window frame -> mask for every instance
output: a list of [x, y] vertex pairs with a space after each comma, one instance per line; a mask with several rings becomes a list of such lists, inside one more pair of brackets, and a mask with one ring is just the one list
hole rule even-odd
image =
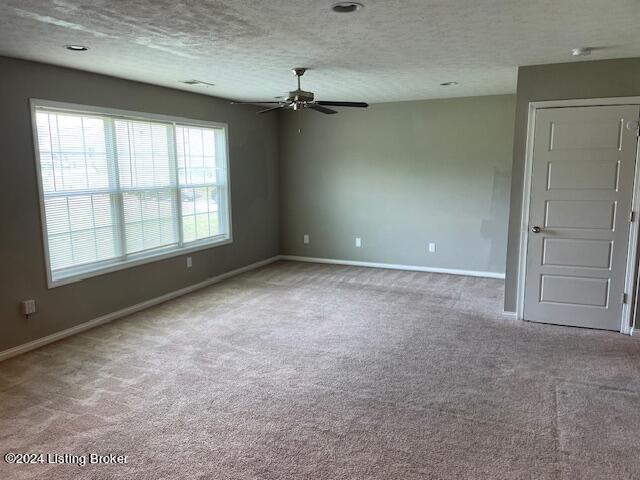
[[[231, 167], [229, 159], [229, 136], [227, 123], [191, 119], [182, 117], [63, 102], [30, 98], [30, 109], [40, 213], [40, 223], [42, 235], [48, 289], [77, 282], [94, 277], [203, 250], [233, 243], [233, 231], [231, 193]], [[48, 108], [70, 113], [102, 115], [129, 120], [156, 121], [173, 124], [174, 128], [172, 135], [175, 138], [175, 126], [222, 129], [225, 143], [223, 159], [225, 167], [224, 198], [228, 227], [228, 233], [190, 242], [186, 246], [178, 247], [172, 245], [155, 249], [150, 251], [128, 254], [125, 261], [121, 257], [91, 263], [91, 270], [80, 266], [67, 268], [68, 274], [54, 280], [51, 265], [45, 206], [45, 198], [42, 174], [36, 115], [38, 108]], [[179, 183], [176, 185], [178, 210], [181, 210], [181, 187]], [[180, 238], [182, 238], [182, 219], [180, 215]], [[175, 151], [171, 155], [175, 160]]]

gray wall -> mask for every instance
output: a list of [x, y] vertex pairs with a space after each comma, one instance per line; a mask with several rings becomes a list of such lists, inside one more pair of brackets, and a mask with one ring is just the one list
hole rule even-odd
[[505, 290], [505, 311], [515, 311], [516, 305], [519, 247], [519, 233], [521, 213], [528, 114], [528, 103], [534, 101], [587, 98], [598, 98], [640, 95], [640, 58], [626, 59], [521, 67], [518, 72], [511, 194], [511, 205], [509, 219], [508, 251]]
[[[376, 104], [365, 110], [341, 109], [339, 114], [330, 116], [311, 111], [283, 113], [281, 120], [281, 188], [282, 254], [492, 272], [504, 272], [515, 99], [512, 95]], [[428, 253], [428, 242], [437, 242], [436, 254]], [[355, 236], [362, 236], [363, 248], [354, 248]], [[304, 233], [310, 234], [311, 244], [303, 245]]]
[[[97, 317], [204, 280], [215, 275], [279, 254], [278, 167], [278, 116], [256, 116], [254, 107], [230, 105], [224, 100], [52, 66], [0, 57], [0, 215], [2, 226], [0, 237], [0, 263], [2, 271], [0, 290], [0, 351], [73, 326]], [[96, 277], [65, 286], [47, 290], [29, 105], [30, 97], [229, 123], [232, 211], [234, 240], [232, 244], [193, 253], [193, 268], [186, 269], [185, 257], [181, 256]], [[19, 300], [35, 298], [39, 312], [27, 321], [19, 314]]]

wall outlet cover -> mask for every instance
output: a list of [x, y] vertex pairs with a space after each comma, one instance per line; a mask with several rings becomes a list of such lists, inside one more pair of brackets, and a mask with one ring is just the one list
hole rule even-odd
[[360, 237], [356, 237], [355, 240], [355, 247], [360, 248], [362, 247], [362, 241]]
[[428, 248], [430, 253], [435, 253], [436, 251], [436, 244], [434, 243], [429, 243], [429, 244]]
[[35, 300], [31, 299], [27, 300], [25, 300], [21, 302], [21, 308], [22, 314], [26, 316], [27, 318], [31, 315], [36, 312], [36, 309]]
[[186, 264], [187, 268], [191, 268], [193, 264], [192, 260], [192, 256], [191, 258], [190, 256], [186, 258]]
[[308, 244], [310, 243], [310, 239], [309, 234], [304, 234], [303, 238], [303, 242], [304, 244]]

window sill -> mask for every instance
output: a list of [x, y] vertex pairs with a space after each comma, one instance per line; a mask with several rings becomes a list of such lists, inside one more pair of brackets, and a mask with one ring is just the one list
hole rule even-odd
[[57, 287], [82, 281], [94, 277], [151, 263], [208, 249], [233, 243], [231, 236], [217, 240], [193, 245], [160, 253], [151, 254], [121, 262], [116, 262], [91, 270], [52, 278], [52, 274], [48, 270], [48, 288], [52, 289]]

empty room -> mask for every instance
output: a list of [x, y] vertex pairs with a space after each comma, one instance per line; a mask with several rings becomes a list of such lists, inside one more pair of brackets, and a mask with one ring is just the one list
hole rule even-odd
[[365, 0], [338, 2], [334, 0], [0, 0], [0, 479], [426, 480], [577, 480], [640, 479], [640, 342], [639, 338], [640, 208], [640, 4], [635, 0]]

